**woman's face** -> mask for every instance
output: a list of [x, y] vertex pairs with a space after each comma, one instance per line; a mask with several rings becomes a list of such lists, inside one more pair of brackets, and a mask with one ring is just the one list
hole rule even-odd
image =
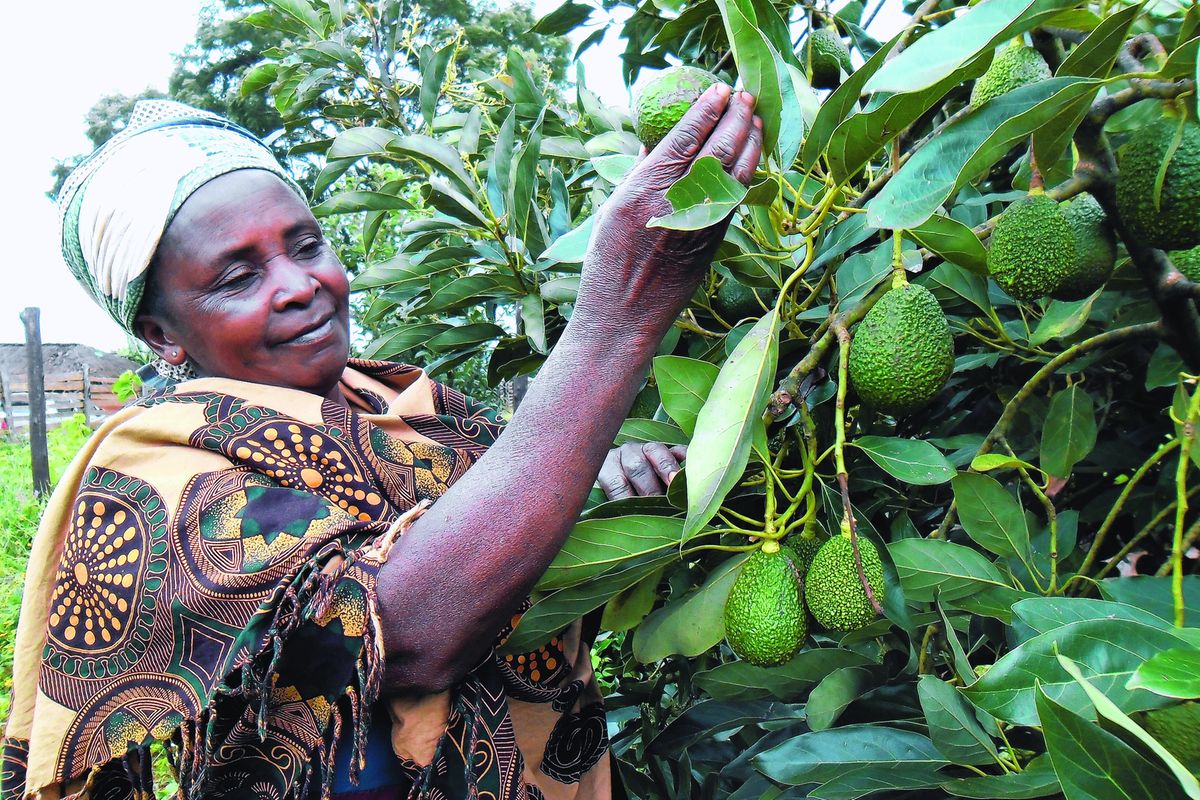
[[158, 308], [138, 320], [139, 331], [158, 354], [175, 364], [190, 356], [202, 374], [295, 388], [325, 396], [333, 395], [349, 354], [349, 286], [345, 272], [304, 201], [278, 177], [266, 171], [249, 169], [228, 173], [205, 184], [185, 201], [168, 227], [159, 246], [153, 273]]

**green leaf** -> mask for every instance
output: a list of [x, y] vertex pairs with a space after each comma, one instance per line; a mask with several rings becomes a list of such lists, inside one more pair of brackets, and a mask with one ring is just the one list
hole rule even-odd
[[1015, 557], [1027, 562], [1029, 554], [1029, 535], [1023, 510], [1017, 500], [996, 480], [988, 476], [976, 473], [960, 473], [954, 477], [952, 484], [961, 523], [966, 533], [977, 543], [989, 551], [1002, 556]]
[[952, 218], [936, 213], [923, 223], [907, 232], [918, 243], [943, 259], [980, 275], [987, 275], [987, 251], [971, 228]]
[[529, 294], [521, 298], [520, 309], [524, 332], [536, 351], [545, 355], [549, 350], [546, 335], [546, 327], [542, 297], [539, 295]]
[[783, 104], [777, 66], [779, 59], [758, 25], [754, 10], [747, 0], [716, 0], [734, 56], [738, 74], [746, 90], [756, 98], [755, 112], [763, 121], [763, 150], [767, 155], [775, 152], [779, 136], [779, 127]]
[[[1074, 77], [1048, 79], [1013, 90], [992, 100], [953, 123], [917, 151], [867, 206], [867, 224], [878, 228], [911, 229], [922, 224], [964, 184], [987, 169], [1019, 142], [1059, 114], [1064, 106], [1079, 97], [1095, 91], [1099, 81]], [[912, 47], [904, 55], [913, 53]], [[928, 41], [928, 36], [917, 43]]]
[[693, 162], [687, 174], [675, 182], [665, 193], [674, 210], [672, 214], [651, 218], [646, 227], [658, 227], [679, 230], [700, 230], [711, 226], [726, 218], [744, 199], [749, 189], [726, 172], [717, 157], [705, 156]]
[[[1151, 614], [1174, 624], [1175, 620], [1175, 600], [1171, 593], [1171, 577], [1131, 576], [1127, 578], [1110, 578], [1100, 582], [1100, 592], [1106, 600], [1113, 600], [1148, 610]], [[1191, 620], [1193, 625], [1200, 618], [1200, 576], [1186, 574], [1183, 578], [1183, 610], [1184, 620]]]
[[1040, 455], [1040, 463], [1043, 470], [1049, 474], [1058, 477], [1068, 477], [1077, 463], [1085, 458], [1095, 448], [1097, 433], [1093, 402], [1089, 394], [1077, 385], [1072, 385], [1054, 395], [1051, 400], [1043, 431]]
[[326, 37], [325, 27], [319, 14], [308, 0], [266, 0], [269, 4], [312, 31], [320, 40]]
[[515, 107], [507, 116], [501, 126], [496, 138], [492, 155], [488, 162], [488, 173], [486, 189], [489, 204], [495, 217], [501, 217], [508, 212], [507, 200], [509, 192], [510, 176], [509, 167], [511, 163], [514, 149], [516, 118]]
[[615, 186], [621, 182], [634, 166], [637, 160], [636, 156], [621, 154], [613, 154], [601, 156], [592, 156], [591, 161], [593, 167], [599, 176]]
[[447, 178], [464, 194], [473, 201], [479, 188], [467, 172], [460, 155], [454, 148], [428, 136], [417, 134], [394, 137], [387, 143], [386, 148], [389, 153], [402, 155], [428, 164]]
[[920, 602], [932, 602], [937, 594], [946, 603], [994, 587], [1010, 588], [996, 566], [984, 556], [972, 548], [939, 539], [902, 539], [889, 543], [888, 548], [896, 567], [904, 590], [909, 600]]
[[1037, 682], [1052, 697], [1073, 707], [1079, 707], [1087, 702], [1085, 693], [1056, 660], [1059, 653], [1081, 665], [1095, 686], [1126, 712], [1160, 707], [1168, 701], [1149, 693], [1127, 691], [1124, 686], [1137, 667], [1161, 650], [1180, 646], [1181, 640], [1174, 632], [1118, 618], [1075, 622], [1034, 637], [1003, 656], [975, 683], [963, 690], [969, 700], [998, 718], [1019, 725], [1037, 725], [1034, 691]]
[[539, 581], [536, 588], [540, 591], [568, 588], [594, 579], [618, 568], [627, 561], [658, 553], [664, 550], [679, 547], [684, 540], [682, 536], [682, 520], [673, 517], [631, 515], [622, 517], [581, 521], [572, 530], [562, 548]]
[[[618, 445], [631, 441], [644, 443], [651, 442], [660, 442], [668, 444], [684, 444], [688, 443], [688, 438], [680, 428], [670, 423], [656, 420], [632, 418], [625, 421], [622, 425], [617, 436], [613, 442]], [[691, 458], [691, 452], [689, 448], [689, 462]]]
[[470, 225], [486, 228], [488, 221], [483, 212], [469, 197], [461, 192], [449, 182], [437, 176], [431, 176], [422, 190], [422, 195], [426, 202], [440, 212]]
[[759, 667], [740, 660], [731, 662], [697, 673], [694, 678], [696, 686], [714, 698], [745, 700], [772, 696], [785, 701], [799, 699], [814, 685], [835, 670], [872, 663], [866, 656], [842, 648], [825, 647], [801, 651], [787, 664], [776, 667]]
[[238, 93], [244, 98], [273, 84], [278, 76], [278, 64], [271, 62], [264, 62], [255, 66], [242, 77]]
[[777, 782], [793, 786], [841, 779], [851, 774], [868, 772], [899, 775], [916, 768], [934, 771], [947, 763], [929, 738], [910, 731], [878, 725], [853, 725], [799, 735], [754, 757], [753, 762], [756, 769]]
[[657, 599], [657, 588], [662, 576], [662, 569], [650, 574], [632, 586], [615, 595], [606, 603], [601, 620], [601, 628], [606, 631], [619, 632], [630, 630], [638, 625], [652, 610]]
[[595, 217], [590, 217], [570, 231], [558, 237], [540, 256], [540, 263], [550, 264], [559, 263], [582, 263], [586, 254], [592, 231], [594, 226]]
[[1067, 800], [1093, 800], [1097, 798], [1120, 798], [1124, 800], [1159, 800], [1179, 795], [1173, 781], [1164, 771], [1142, 758], [1120, 739], [1070, 711], [1039, 688], [1036, 699], [1036, 705], [1046, 741], [1047, 749]]
[[345, 130], [336, 137], [326, 153], [326, 163], [314, 181], [313, 198], [319, 196], [361, 158], [370, 155], [385, 153], [388, 142], [397, 137], [394, 132], [382, 128], [372, 127], [359, 127]]
[[916, 39], [907, 49], [891, 60], [869, 80], [863, 91], [904, 93], [915, 92], [938, 83], [978, 56], [991, 50], [1004, 41], [1033, 28], [1059, 11], [1072, 6], [1074, 0], [990, 0], [974, 6], [966, 13]]
[[999, 469], [1015, 469], [1019, 467], [1036, 470], [1035, 466], [1015, 457], [997, 453], [988, 453], [974, 458], [970, 465], [970, 470], [981, 473]]
[[413, 314], [426, 314], [456, 310], [477, 303], [481, 296], [495, 296], [499, 293], [503, 293], [503, 283], [496, 275], [480, 274], [459, 278], [434, 291], [426, 301], [414, 310]]
[[928, 281], [942, 286], [966, 300], [974, 305], [986, 314], [993, 310], [988, 295], [988, 284], [985, 276], [969, 271], [953, 263], [947, 262], [935, 268], [928, 276]]
[[424, 343], [435, 336], [451, 328], [448, 324], [435, 322], [406, 326], [390, 334], [376, 340], [364, 351], [364, 358], [392, 359]]
[[1191, 800], [1200, 800], [1200, 784], [1182, 763], [1146, 731], [1112, 703], [1107, 697], [1094, 688], [1084, 676], [1077, 665], [1060, 655], [1058, 659], [1062, 668], [1075, 679], [1086, 692], [1099, 717], [1102, 726], [1127, 741], [1134, 740], [1135, 746], [1148, 749], [1167, 767]]
[[1041, 754], [1030, 761], [1020, 773], [1008, 773], [983, 777], [959, 778], [942, 784], [941, 788], [955, 796], [985, 800], [1027, 800], [1061, 794], [1061, 788], [1049, 757]]
[[1173, 648], [1154, 655], [1137, 669], [1127, 685], [1127, 689], [1144, 689], [1166, 697], [1187, 700], [1200, 698], [1200, 649]]
[[935, 746], [952, 763], [973, 765], [991, 763], [998, 757], [995, 745], [976, 717], [976, 711], [954, 687], [933, 675], [923, 675], [917, 684], [918, 697], [928, 725], [931, 738]]
[[538, 182], [537, 177], [537, 170], [540, 153], [541, 133], [545, 112], [544, 106], [540, 111], [512, 168], [509, 203], [510, 231], [528, 245], [531, 214], [541, 214], [535, 207]]
[[690, 438], [694, 435], [696, 419], [708, 396], [720, 370], [716, 365], [707, 362], [680, 356], [666, 355], [656, 357], [652, 365], [661, 403], [665, 411]]
[[436, 352], [441, 352], [476, 346], [505, 335], [505, 330], [491, 323], [474, 323], [470, 324], [454, 327], [429, 339], [425, 346]]
[[594, 10], [591, 6], [571, 0], [567, 0], [553, 11], [539, 18], [531, 28], [529, 32], [550, 36], [558, 36], [563, 35], [578, 27], [588, 20]]
[[854, 665], [835, 670], [820, 681], [810, 694], [806, 704], [807, 718], [809, 726], [813, 731], [825, 730], [831, 727], [849, 705], [868, 691], [878, 686], [884, 677], [878, 667], [871, 665]]
[[[865, 84], [885, 63], [890, 52], [901, 38], [899, 34], [867, 60], [865, 64], [853, 72], [823, 103], [809, 130], [801, 151], [801, 163], [805, 169], [811, 169], [828, 146], [834, 130], [852, 113], [856, 110]], [[863, 216], [855, 213], [851, 218]]]
[[1147, 611], [1126, 604], [1090, 598], [1037, 597], [1021, 601], [1014, 605], [1013, 612], [1017, 622], [1013, 625], [1021, 640], [1026, 640], [1040, 634], [1047, 633], [1072, 623], [1089, 620], [1108, 619], [1121, 619], [1167, 630], [1171, 629], [1170, 624]]
[[687, 476], [688, 510], [685, 530], [689, 534], [699, 531], [715, 515], [725, 496], [740, 478], [748, 462], [752, 437], [757, 426], [761, 425], [778, 358], [777, 314], [774, 309], [761, 318], [742, 339], [721, 369], [708, 399], [698, 414], [694, 437], [689, 448]]
[[1082, 300], [1073, 302], [1061, 301], [1051, 301], [1030, 339], [1030, 345], [1039, 346], [1051, 340], [1064, 338], [1078, 331], [1086, 322], [1090, 314], [1093, 303], [1099, 295], [1095, 294]]
[[[1100, 88], [1097, 83], [1092, 90], [1071, 98], [1059, 106], [1058, 113], [1035, 131], [1032, 138], [1036, 162], [1044, 177], [1051, 175], [1070, 145], [1075, 132], [1090, 110], [1093, 101]], [[1072, 166], [1069, 162], [1065, 167], [1064, 179]]]
[[450, 60], [457, 46], [454, 41], [436, 50], [428, 45], [422, 46], [420, 62], [421, 85], [419, 99], [420, 111], [427, 125], [432, 127], [436, 107], [446, 75]]
[[347, 191], [336, 194], [312, 208], [312, 213], [319, 218], [334, 215], [367, 211], [379, 211], [409, 209], [413, 207], [412, 202], [397, 195], [371, 191]]
[[724, 562], [711, 572], [700, 587], [654, 612], [639, 625], [633, 640], [633, 654], [638, 661], [647, 664], [655, 663], [671, 655], [697, 656], [713, 647], [724, 637], [724, 605], [746, 555], [742, 554]]
[[788, 723], [803, 719], [804, 713], [803, 706], [783, 704], [771, 701], [741, 702], [737, 703], [712, 700], [705, 700], [691, 706], [664, 729], [647, 742], [647, 753], [659, 756], [677, 756], [693, 744], [712, 740], [723, 732], [746, 726], [760, 725], [777, 722]]
[[552, 279], [541, 284], [539, 290], [543, 299], [552, 304], [572, 303], [576, 301], [581, 280], [580, 276], [566, 276]]
[[850, 443], [863, 451], [883, 470], [902, 482], [914, 485], [935, 485], [943, 483], [954, 477], [955, 470], [938, 449], [927, 441], [891, 437], [863, 436]]

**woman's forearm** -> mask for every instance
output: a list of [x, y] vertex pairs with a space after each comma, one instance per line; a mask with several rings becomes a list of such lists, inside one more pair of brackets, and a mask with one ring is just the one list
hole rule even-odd
[[398, 543], [378, 580], [388, 658], [387, 683], [394, 689], [435, 691], [455, 683], [480, 659], [563, 544], [580, 511], [618, 429], [633, 400], [658, 341], [655, 331], [598, 333], [572, 323], [540, 371], [510, 424], [489, 451], [427, 511]]

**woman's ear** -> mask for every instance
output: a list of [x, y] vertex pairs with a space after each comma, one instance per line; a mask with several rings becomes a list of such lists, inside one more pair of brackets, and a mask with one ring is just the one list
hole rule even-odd
[[155, 353], [159, 357], [168, 363], [177, 366], [183, 364], [187, 359], [187, 353], [170, 332], [166, 330], [157, 318], [152, 315], [139, 315], [134, 322], [134, 331]]

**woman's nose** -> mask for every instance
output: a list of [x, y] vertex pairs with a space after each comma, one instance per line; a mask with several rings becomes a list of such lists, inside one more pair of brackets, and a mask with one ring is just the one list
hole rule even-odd
[[273, 297], [276, 310], [284, 310], [293, 306], [306, 306], [312, 302], [320, 288], [320, 283], [312, 271], [290, 259], [280, 258], [274, 266], [276, 271], [277, 281]]

